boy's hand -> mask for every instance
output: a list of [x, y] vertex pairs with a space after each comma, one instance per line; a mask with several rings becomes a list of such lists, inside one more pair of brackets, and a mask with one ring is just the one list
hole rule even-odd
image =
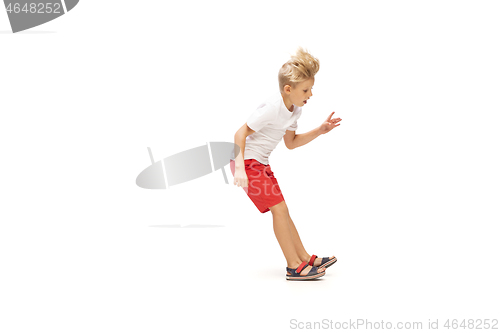
[[243, 187], [244, 189], [248, 187], [248, 178], [245, 169], [237, 169], [235, 170], [234, 179], [234, 185]]
[[331, 118], [335, 112], [332, 112], [326, 120], [327, 121], [323, 122], [319, 129], [320, 134], [324, 134], [329, 132], [330, 131], [334, 128], [340, 125], [341, 118], [337, 118], [331, 119]]

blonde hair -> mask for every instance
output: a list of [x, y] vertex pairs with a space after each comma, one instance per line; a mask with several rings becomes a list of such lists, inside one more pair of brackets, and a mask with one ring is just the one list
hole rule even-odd
[[319, 60], [310, 54], [301, 47], [300, 46], [293, 57], [284, 64], [279, 71], [278, 78], [279, 82], [280, 92], [283, 92], [286, 85], [289, 85], [295, 88], [296, 84], [304, 81], [310, 78], [314, 78], [320, 67]]

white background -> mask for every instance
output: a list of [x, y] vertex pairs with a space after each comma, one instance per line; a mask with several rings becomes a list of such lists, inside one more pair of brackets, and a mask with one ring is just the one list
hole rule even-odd
[[[290, 321], [345, 321], [363, 319], [375, 322], [421, 321], [426, 329], [429, 318], [442, 326], [446, 319], [499, 319], [498, 229], [499, 217], [500, 29], [498, 1], [190, 1], [81, 1], [71, 12], [57, 19], [21, 33], [12, 34], [6, 12], [0, 10], [0, 111], [1, 168], [0, 293], [0, 332], [292, 332]], [[220, 172], [165, 190], [145, 190], [135, 185], [136, 176], [151, 163], [146, 147], [151, 147], [155, 160], [213, 141], [232, 141], [234, 134], [261, 101], [278, 90], [277, 71], [299, 45], [306, 48], [321, 61], [312, 96], [299, 121], [298, 135], [319, 126], [333, 110], [342, 120], [340, 127], [293, 151], [280, 143], [269, 159], [308, 253], [339, 258], [322, 279], [314, 282], [290, 282], [285, 279], [286, 263], [273, 233], [271, 213], [260, 214], [242, 190], [232, 184], [232, 174], [226, 169], [231, 185], [226, 185]]]

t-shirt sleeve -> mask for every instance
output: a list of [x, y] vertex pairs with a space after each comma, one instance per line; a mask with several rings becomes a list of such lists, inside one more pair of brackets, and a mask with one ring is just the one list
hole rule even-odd
[[257, 132], [258, 131], [268, 124], [273, 122], [277, 116], [272, 106], [268, 105], [262, 105], [253, 112], [247, 120], [247, 125], [253, 130]]
[[298, 114], [295, 119], [294, 123], [287, 128], [286, 130], [291, 131], [296, 131], [298, 127], [297, 122], [297, 121], [300, 117], [302, 112], [301, 108], [298, 112]]
[[295, 120], [295, 122], [285, 130], [292, 131], [296, 131], [298, 127], [297, 122], [297, 120]]

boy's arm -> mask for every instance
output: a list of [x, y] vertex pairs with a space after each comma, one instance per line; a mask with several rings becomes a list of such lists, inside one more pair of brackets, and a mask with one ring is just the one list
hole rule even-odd
[[295, 131], [288, 131], [287, 129], [286, 133], [284, 137], [285, 145], [286, 145], [288, 149], [293, 149], [306, 144], [318, 137], [321, 133], [319, 131], [319, 127], [317, 128], [312, 130], [306, 133], [300, 134], [295, 134]]
[[302, 134], [295, 134], [295, 131], [289, 131], [287, 130], [284, 136], [285, 145], [290, 149], [296, 148], [306, 144], [318, 137], [319, 135], [327, 133], [336, 127], [340, 125], [341, 118], [330, 119], [335, 112], [332, 112], [328, 118], [319, 127], [312, 130], [306, 133]]
[[246, 122], [235, 134], [234, 139], [234, 143], [238, 145], [240, 149], [240, 150], [238, 154], [235, 158], [235, 169], [245, 169], [244, 159], [244, 155], [246, 139], [247, 136], [252, 134], [256, 132], [249, 127], [248, 126]]

